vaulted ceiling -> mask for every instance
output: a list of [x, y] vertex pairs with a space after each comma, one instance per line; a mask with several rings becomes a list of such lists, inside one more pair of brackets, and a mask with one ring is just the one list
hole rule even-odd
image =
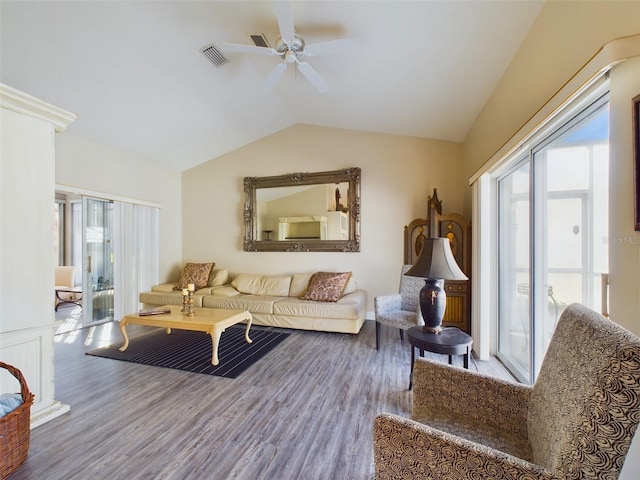
[[[271, 90], [265, 90], [264, 83], [279, 57], [225, 51], [224, 42], [254, 45], [249, 35], [262, 33], [273, 48], [279, 33], [275, 3], [266, 1], [46, 1], [1, 1], [0, 80], [6, 84], [80, 115], [67, 131], [129, 151], [141, 157], [182, 171], [298, 123], [462, 142], [540, 11], [543, 1], [293, 1], [291, 6], [297, 31], [308, 44], [346, 37], [355, 37], [355, 47], [335, 54], [305, 58], [328, 83], [331, 89], [321, 94], [291, 65]], [[200, 51], [213, 43], [230, 61], [217, 68]]]

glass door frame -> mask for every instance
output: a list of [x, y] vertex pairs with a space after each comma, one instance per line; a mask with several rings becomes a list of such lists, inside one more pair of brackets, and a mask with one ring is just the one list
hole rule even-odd
[[[114, 258], [116, 254], [114, 247], [116, 216], [115, 201], [82, 195], [82, 265], [83, 289], [82, 309], [83, 313], [82, 320], [83, 327], [93, 326], [114, 320], [114, 302], [116, 293], [114, 283]], [[96, 243], [94, 238], [89, 238], [92, 236], [91, 229], [97, 227], [88, 219], [93, 210], [90, 205], [93, 203], [110, 204], [114, 207], [111, 210], [110, 225], [105, 226], [104, 218], [102, 219], [103, 223], [96, 228], [101, 228], [100, 236], [101, 250], [108, 253], [102, 256], [103, 267], [100, 271], [104, 273], [110, 272], [109, 279], [101, 275], [102, 281], [93, 277], [97, 267], [96, 261], [100, 261], [89, 246], [90, 243]], [[105, 316], [104, 309], [94, 309], [95, 303], [94, 299], [102, 303], [107, 311]], [[96, 229], [92, 233], [95, 238]], [[96, 317], [100, 313], [100, 318]]]
[[[557, 140], [585, 125], [584, 121], [596, 118], [609, 103], [608, 91], [593, 99], [578, 112], [531, 146], [523, 153], [514, 158], [512, 163], [494, 176], [494, 184], [496, 191], [496, 232], [499, 244], [503, 241], [504, 230], [498, 226], [502, 220], [500, 183], [523, 165], [529, 163], [530, 167], [529, 254], [529, 287], [527, 293], [529, 297], [528, 312], [529, 372], [525, 372], [511, 361], [506, 353], [501, 352], [501, 322], [503, 304], [500, 296], [509, 292], [501, 284], [501, 256], [497, 251], [495, 255], [498, 277], [497, 281], [498, 303], [496, 337], [496, 353], [498, 357], [520, 381], [533, 384], [547, 348], [539, 318], [548, 308], [548, 281], [547, 276], [553, 269], [549, 268], [547, 258], [547, 210], [549, 201], [564, 198], [573, 198], [581, 201], [580, 216], [582, 255], [580, 273], [583, 277], [594, 270], [593, 258], [595, 222], [594, 215], [594, 166], [593, 145], [599, 145], [593, 142], [589, 156], [589, 185], [587, 190], [573, 189], [565, 191], [548, 190], [546, 170], [547, 162], [537, 156]], [[582, 296], [596, 294], [593, 282], [593, 274], [582, 280]], [[502, 245], [497, 249], [502, 252], [506, 246]]]

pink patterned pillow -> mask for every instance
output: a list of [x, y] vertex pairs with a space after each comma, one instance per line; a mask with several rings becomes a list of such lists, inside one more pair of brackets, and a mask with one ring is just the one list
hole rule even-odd
[[177, 285], [173, 290], [181, 290], [188, 287], [186, 286], [191, 283], [195, 285], [195, 290], [201, 289], [207, 287], [209, 283], [209, 278], [212, 270], [216, 263], [186, 263], [182, 271], [181, 277]]
[[306, 292], [302, 299], [307, 300], [326, 302], [335, 302], [340, 299], [345, 289], [347, 283], [351, 275], [351, 272], [343, 272], [339, 273], [331, 272], [316, 272], [311, 278]]

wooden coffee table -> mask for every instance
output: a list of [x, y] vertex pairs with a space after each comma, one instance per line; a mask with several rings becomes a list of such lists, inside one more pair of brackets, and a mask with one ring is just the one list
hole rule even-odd
[[228, 327], [246, 321], [245, 339], [247, 343], [253, 343], [249, 336], [252, 317], [249, 311], [205, 308], [194, 308], [195, 316], [188, 316], [182, 312], [180, 306], [165, 306], [159, 308], [169, 308], [172, 312], [163, 314], [151, 315], [127, 314], [120, 321], [120, 329], [124, 338], [124, 343], [118, 350], [125, 351], [130, 343], [126, 331], [126, 326], [132, 324], [165, 328], [168, 335], [172, 328], [176, 329], [206, 332], [212, 337], [212, 365], [219, 365], [218, 346], [222, 332]]

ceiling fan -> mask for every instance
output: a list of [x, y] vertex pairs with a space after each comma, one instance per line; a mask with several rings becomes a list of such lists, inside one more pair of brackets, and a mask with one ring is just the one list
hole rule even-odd
[[290, 64], [296, 64], [297, 69], [319, 92], [323, 93], [329, 90], [329, 83], [303, 58], [315, 56], [342, 52], [356, 44], [354, 38], [345, 38], [321, 42], [307, 45], [304, 40], [295, 30], [291, 2], [277, 2], [276, 7], [276, 13], [280, 34], [276, 41], [276, 48], [240, 44], [224, 43], [225, 50], [235, 52], [279, 56], [283, 61], [277, 64], [269, 74], [264, 85], [266, 89], [271, 89], [276, 83]]

